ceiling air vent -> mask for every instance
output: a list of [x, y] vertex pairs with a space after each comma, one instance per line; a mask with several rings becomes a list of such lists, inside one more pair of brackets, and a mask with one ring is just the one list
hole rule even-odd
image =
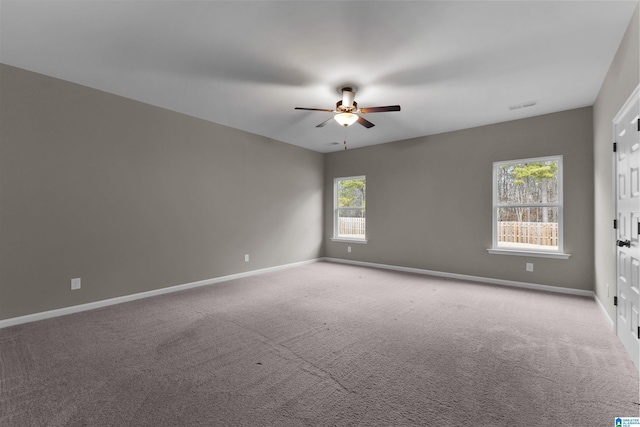
[[510, 111], [511, 110], [515, 110], [523, 108], [532, 107], [536, 105], [537, 103], [537, 101], [528, 101], [520, 104], [512, 105], [508, 107]]

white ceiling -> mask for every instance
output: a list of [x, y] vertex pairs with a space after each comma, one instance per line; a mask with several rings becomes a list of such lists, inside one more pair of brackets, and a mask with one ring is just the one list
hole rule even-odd
[[[365, 115], [375, 126], [369, 130], [356, 124], [346, 128], [347, 144], [352, 148], [450, 131], [592, 105], [638, 1], [251, 1], [46, 1], [4, 0], [0, 1], [0, 59], [2, 63], [38, 72], [321, 152], [340, 151], [346, 130], [334, 122], [320, 129], [314, 126], [330, 117], [330, 113], [298, 111], [293, 107], [333, 108], [340, 97], [336, 88], [349, 84], [357, 86], [356, 100], [361, 107], [401, 104], [402, 111]], [[510, 110], [508, 106], [537, 100], [535, 107]]]

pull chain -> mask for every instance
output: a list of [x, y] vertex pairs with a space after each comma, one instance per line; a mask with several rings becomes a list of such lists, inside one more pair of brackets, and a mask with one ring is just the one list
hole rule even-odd
[[347, 150], [347, 145], [346, 138], [347, 128], [345, 125], [344, 130], [344, 150]]

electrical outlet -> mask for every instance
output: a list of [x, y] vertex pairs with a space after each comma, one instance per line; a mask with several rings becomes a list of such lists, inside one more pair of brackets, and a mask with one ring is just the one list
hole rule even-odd
[[347, 252], [350, 253], [351, 253], [351, 246], [348, 246], [347, 248]]
[[526, 263], [526, 271], [529, 272], [533, 272], [534, 266], [534, 264], [532, 263]]
[[249, 254], [245, 254], [245, 259], [244, 257], [245, 262], [249, 262]]
[[81, 289], [81, 278], [75, 278], [71, 279], [71, 290], [76, 290]]
[[607, 282], [606, 287], [606, 296], [609, 297], [610, 295], [610, 286]]

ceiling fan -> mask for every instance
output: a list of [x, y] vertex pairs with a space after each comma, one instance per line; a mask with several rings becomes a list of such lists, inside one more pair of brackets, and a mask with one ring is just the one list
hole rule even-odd
[[327, 112], [336, 113], [333, 117], [317, 125], [316, 127], [323, 127], [333, 119], [343, 126], [349, 126], [356, 122], [368, 129], [376, 125], [363, 118], [360, 114], [395, 111], [400, 111], [401, 107], [398, 105], [363, 108], [358, 108], [357, 102], [354, 101], [355, 95], [355, 88], [351, 87], [343, 87], [338, 90], [342, 95], [342, 100], [338, 101], [334, 110], [328, 109], [323, 109], [295, 107], [296, 110], [320, 111]]

